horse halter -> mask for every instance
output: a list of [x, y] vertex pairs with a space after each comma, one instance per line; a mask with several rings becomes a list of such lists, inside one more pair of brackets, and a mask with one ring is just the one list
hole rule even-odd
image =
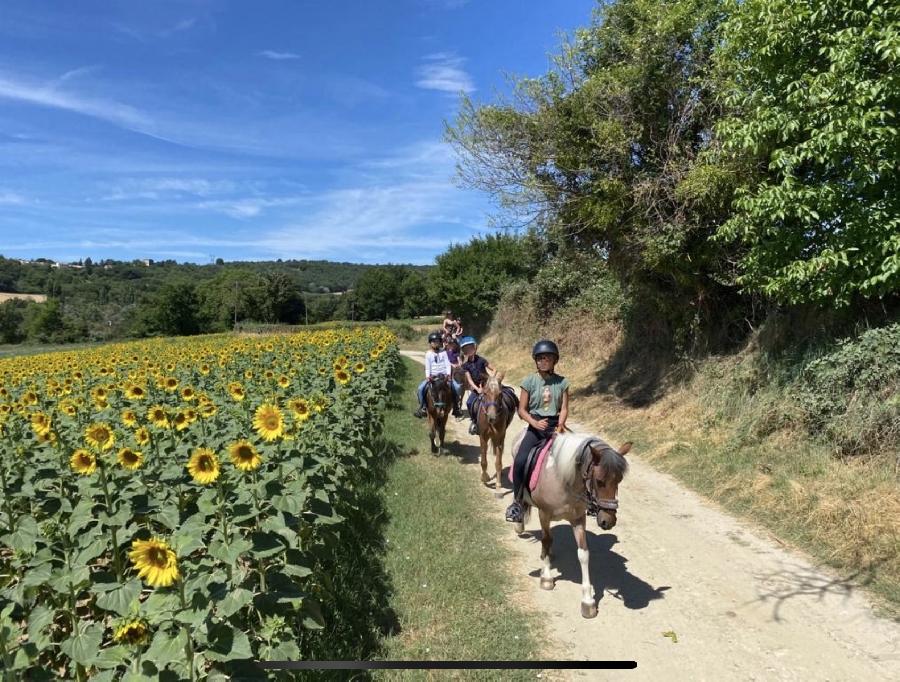
[[[611, 499], [599, 498], [595, 495], [593, 477], [592, 475], [594, 467], [598, 465], [592, 457], [588, 457], [582, 467], [582, 476], [585, 487], [585, 491], [582, 496], [588, 507], [587, 513], [593, 516], [601, 510], [607, 511], [616, 514], [619, 506], [618, 499]], [[605, 479], [600, 481], [601, 484], [605, 482]], [[584, 451], [580, 457], [584, 458]], [[585, 449], [589, 449], [589, 444]]]

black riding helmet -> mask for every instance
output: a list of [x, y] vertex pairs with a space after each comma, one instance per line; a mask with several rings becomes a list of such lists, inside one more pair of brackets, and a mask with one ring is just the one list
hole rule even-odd
[[559, 351], [557, 346], [553, 341], [546, 339], [541, 339], [533, 346], [532, 355], [533, 358], [540, 354], [551, 354], [556, 356], [557, 362], [559, 359]]
[[429, 334], [428, 338], [428, 342], [430, 343], [435, 341], [442, 342], [443, 338], [442, 332], [438, 331], [434, 331]]

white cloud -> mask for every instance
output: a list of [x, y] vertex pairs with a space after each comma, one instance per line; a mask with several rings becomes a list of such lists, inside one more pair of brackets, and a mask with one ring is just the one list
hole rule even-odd
[[472, 92], [476, 89], [470, 75], [462, 68], [466, 60], [448, 52], [440, 52], [427, 55], [422, 59], [426, 62], [417, 69], [418, 79], [415, 84], [420, 88], [431, 89], [456, 94], [462, 91], [467, 93]]
[[152, 126], [152, 121], [134, 107], [114, 101], [92, 98], [63, 92], [53, 86], [43, 86], [27, 83], [0, 75], [0, 98], [9, 99], [73, 112], [108, 121], [133, 130], [144, 132]]
[[22, 205], [26, 204], [26, 200], [24, 196], [13, 192], [8, 192], [0, 191], [0, 205], [4, 205], [8, 206], [15, 205]]
[[300, 55], [292, 52], [282, 52], [270, 50], [264, 50], [257, 53], [258, 56], [266, 57], [266, 58], [279, 61], [284, 60], [290, 60], [301, 59]]
[[235, 190], [235, 183], [228, 181], [213, 181], [201, 178], [162, 177], [163, 178], [133, 179], [126, 179], [114, 184], [109, 193], [100, 198], [104, 201], [116, 201], [140, 199], [159, 199], [163, 194], [186, 195], [191, 195], [203, 197], [219, 193], [229, 192]]

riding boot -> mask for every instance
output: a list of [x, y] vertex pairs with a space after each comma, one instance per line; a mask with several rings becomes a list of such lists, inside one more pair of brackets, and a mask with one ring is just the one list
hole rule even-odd
[[420, 405], [418, 409], [414, 412], [414, 416], [417, 418], [424, 418], [426, 415], [426, 409], [424, 405]]

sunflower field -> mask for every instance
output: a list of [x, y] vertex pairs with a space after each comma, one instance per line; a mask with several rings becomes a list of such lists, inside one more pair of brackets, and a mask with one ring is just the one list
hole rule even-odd
[[398, 357], [394, 335], [383, 327], [252, 337], [227, 335], [157, 340], [105, 346], [95, 349], [0, 360], [0, 666], [4, 679], [217, 679], [233, 674], [242, 661], [300, 659], [304, 637], [324, 624], [330, 578], [317, 568], [323, 548], [342, 528], [341, 501], [374, 456], [370, 445], [380, 428], [379, 407], [388, 392]]

